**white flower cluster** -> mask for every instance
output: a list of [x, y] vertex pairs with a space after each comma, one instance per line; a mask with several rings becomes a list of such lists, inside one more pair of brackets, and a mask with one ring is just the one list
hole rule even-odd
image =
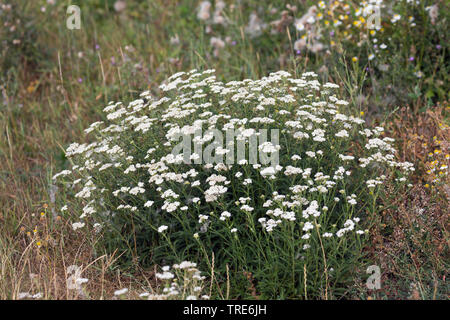
[[202, 294], [204, 286], [203, 283], [205, 278], [197, 268], [197, 264], [189, 261], [184, 261], [179, 264], [175, 264], [172, 266], [166, 266], [162, 267], [162, 272], [156, 274], [156, 278], [164, 282], [165, 286], [160, 294], [145, 292], [139, 295], [142, 298], [146, 298], [149, 300], [171, 300], [169, 299], [184, 300], [208, 300], [210, 296]]
[[[241, 234], [242, 216], [251, 216], [265, 232], [271, 232], [285, 224], [294, 224], [301, 239], [307, 241], [317, 226], [325, 238], [340, 237], [354, 229], [359, 219], [351, 215], [365, 204], [360, 194], [367, 195], [392, 175], [395, 167], [401, 178], [414, 169], [411, 163], [396, 163], [391, 138], [382, 137], [383, 128], [371, 129], [364, 127], [365, 120], [342, 113], [348, 103], [336, 97], [333, 91], [338, 86], [330, 83], [320, 84], [315, 73], [309, 72], [294, 80], [288, 72], [280, 71], [258, 80], [247, 80], [224, 83], [216, 80], [213, 69], [202, 72], [193, 71], [174, 74], [160, 88], [163, 97], [156, 100], [148, 90], [127, 106], [111, 102], [104, 110], [110, 123], [96, 122], [87, 130], [97, 137], [92, 143], [70, 144], [65, 153], [76, 163], [71, 170], [64, 170], [53, 178], [72, 176], [75, 195], [85, 205], [80, 221], [73, 224], [74, 229], [82, 228], [87, 220], [95, 215], [94, 222], [112, 221], [117, 214], [143, 216], [152, 224], [155, 231], [166, 234], [172, 232], [170, 218], [189, 219], [199, 224], [193, 234], [204, 233], [214, 225], [225, 227], [232, 233]], [[233, 165], [221, 163], [188, 165], [183, 164], [183, 156], [173, 156], [172, 151], [177, 142], [174, 138], [177, 133], [191, 134], [198, 129], [217, 129], [225, 131], [230, 128], [240, 129], [240, 135], [235, 138], [246, 143], [261, 129], [278, 129], [282, 133], [278, 145], [267, 141], [258, 147], [265, 153], [280, 152], [280, 165], [268, 167], [242, 160]], [[207, 133], [196, 141], [207, 145], [214, 139]], [[223, 154], [232, 149], [232, 145], [215, 149], [216, 154]], [[163, 273], [160, 277], [169, 277], [169, 273]], [[361, 181], [361, 187], [354, 182]]]

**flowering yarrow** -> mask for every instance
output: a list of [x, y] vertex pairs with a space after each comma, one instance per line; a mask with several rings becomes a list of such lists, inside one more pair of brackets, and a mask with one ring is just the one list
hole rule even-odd
[[[368, 198], [390, 178], [404, 179], [414, 168], [409, 162], [400, 163], [395, 160], [394, 140], [383, 136], [383, 128], [367, 129], [364, 120], [344, 113], [348, 103], [334, 95], [335, 83], [320, 84], [315, 74], [309, 72], [294, 80], [288, 72], [280, 71], [258, 80], [247, 80], [224, 83], [218, 81], [211, 70], [200, 72], [194, 70], [175, 74], [159, 87], [161, 96], [158, 100], [148, 91], [142, 93], [138, 99], [127, 105], [110, 102], [105, 109], [107, 121], [93, 123], [88, 131], [94, 142], [80, 144], [72, 143], [65, 152], [75, 166], [54, 176], [75, 189], [74, 195], [83, 206], [82, 213], [72, 226], [76, 231], [91, 222], [105, 226], [105, 233], [130, 228], [144, 236], [150, 227], [160, 239], [189, 226], [193, 241], [198, 241], [205, 234], [219, 230], [234, 239], [243, 236], [245, 224], [255, 225], [251, 230], [265, 234], [282, 231], [290, 225], [302, 248], [309, 249], [313, 233], [317, 231], [325, 241], [351, 233], [360, 235], [357, 213], [363, 212]], [[248, 151], [253, 139], [260, 139], [261, 129], [281, 131], [280, 142], [263, 141], [256, 150], [265, 155], [279, 153], [279, 163], [275, 165], [253, 163], [245, 158], [230, 164], [223, 159], [241, 142]], [[215, 163], [196, 163], [204, 150], [192, 150], [187, 164], [183, 153], [173, 153], [181, 137], [191, 135], [194, 141], [214, 154]], [[229, 145], [223, 145], [211, 132], [212, 128], [224, 132], [233, 128], [238, 133]], [[163, 272], [160, 277], [170, 279], [169, 274]], [[203, 130], [203, 135], [193, 136], [198, 130]], [[135, 228], [141, 220], [143, 226]]]

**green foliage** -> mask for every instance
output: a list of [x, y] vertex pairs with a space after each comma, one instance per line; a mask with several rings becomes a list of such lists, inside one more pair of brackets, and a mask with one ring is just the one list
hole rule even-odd
[[[73, 144], [65, 151], [74, 163], [72, 172], [64, 171], [54, 177], [71, 174], [74, 179], [66, 185], [81, 201], [82, 209], [69, 203], [71, 212], [81, 212], [80, 221], [73, 224], [75, 231], [89, 223], [104, 229], [102, 241], [108, 252], [119, 251], [124, 266], [132, 267], [136, 262], [144, 266], [171, 264], [180, 260], [197, 261], [204, 270], [214, 270], [219, 283], [216, 294], [220, 295], [226, 282], [226, 269], [231, 271], [231, 296], [241, 298], [249, 297], [241, 289], [250, 283], [262, 298], [326, 298], [344, 294], [338, 290], [350, 282], [356, 265], [363, 263], [361, 252], [365, 232], [356, 228], [361, 218], [378, 211], [376, 206], [378, 193], [383, 193], [382, 183], [389, 178], [397, 178], [397, 173], [390, 168], [399, 168], [399, 178], [412, 169], [411, 164], [393, 162], [393, 151], [388, 138], [378, 139], [383, 128], [364, 129], [364, 120], [341, 114], [341, 107], [349, 104], [332, 94], [333, 84], [320, 85], [315, 79], [316, 74], [306, 73], [299, 79], [293, 79], [283, 72], [275, 73], [260, 80], [222, 83], [209, 76], [210, 72], [198, 73], [191, 71], [188, 76], [174, 75], [169, 84], [160, 87], [165, 93], [158, 101], [147, 92], [124, 108], [121, 103], [111, 103], [104, 109], [111, 123], [95, 122], [87, 131], [96, 131], [93, 144]], [[240, 131], [225, 147], [229, 153], [243, 141], [247, 163], [252, 151], [249, 139], [261, 129], [280, 132], [279, 142], [272, 140], [268, 145], [279, 149], [279, 163], [267, 166], [259, 152], [259, 164], [242, 163], [233, 157], [229, 166], [219, 154], [219, 141], [208, 137], [208, 131], [197, 137], [211, 143], [215, 150], [213, 163], [205, 159], [208, 147], [202, 146], [203, 164], [186, 163], [182, 153], [174, 151], [183, 132], [218, 129], [225, 137], [230, 126]]]

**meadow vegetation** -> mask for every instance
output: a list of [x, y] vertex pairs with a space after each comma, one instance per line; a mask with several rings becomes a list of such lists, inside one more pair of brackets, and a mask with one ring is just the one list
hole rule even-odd
[[[19, 1], [0, 0], [0, 299], [174, 299], [265, 299], [448, 299], [448, 167], [449, 163], [448, 48], [448, 1], [233, 1], [158, 0], [148, 1], [89, 0], [78, 3], [57, 0]], [[219, 166], [179, 165], [167, 157], [173, 144], [171, 134], [199, 127], [258, 129], [280, 128], [280, 170], [272, 171], [250, 165]], [[81, 6], [81, 29], [69, 30], [66, 25], [68, 5]], [[366, 287], [368, 265], [380, 266], [382, 289], [371, 290]], [[380, 8], [379, 23], [371, 17], [377, 4]], [[278, 146], [267, 145], [270, 155]]]

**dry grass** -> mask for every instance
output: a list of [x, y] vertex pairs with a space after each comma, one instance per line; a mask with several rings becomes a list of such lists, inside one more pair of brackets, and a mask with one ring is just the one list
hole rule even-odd
[[[439, 182], [433, 182], [437, 175], [426, 173], [430, 166], [430, 149], [434, 159], [439, 158], [441, 162], [450, 162], [445, 157], [449, 152], [450, 131], [447, 122], [448, 104], [443, 104], [429, 110], [425, 113], [413, 115], [406, 110], [402, 110], [391, 124], [391, 129], [397, 139], [400, 150], [398, 157], [403, 160], [414, 162], [417, 170], [414, 176], [414, 187], [403, 195], [395, 194], [395, 201], [385, 210], [371, 230], [372, 238], [370, 253], [381, 265], [383, 286], [381, 290], [372, 292], [373, 296], [378, 298], [399, 299], [448, 299], [448, 285], [446, 281], [449, 275], [449, 220], [448, 209], [449, 195], [448, 188], [449, 179], [448, 174], [440, 177]], [[439, 154], [433, 151], [440, 150]]]
[[[34, 221], [33, 230], [29, 231], [29, 227], [24, 225], [15, 236], [10, 238], [10, 242], [5, 242], [6, 237], [2, 235], [0, 245], [0, 299], [18, 299], [21, 292], [27, 292], [31, 294], [41, 293], [43, 299], [109, 299], [114, 298], [114, 291], [124, 287], [128, 288], [130, 297], [138, 297], [138, 293], [158, 287], [153, 279], [154, 270], [132, 274], [124, 274], [119, 270], [114, 268], [114, 262], [119, 254], [104, 255], [95, 251], [93, 245], [94, 237], [90, 239], [83, 234], [74, 234], [69, 223], [65, 222], [58, 216], [55, 221], [45, 215]], [[81, 267], [81, 277], [89, 279], [82, 291], [70, 289], [67, 282], [72, 274], [68, 266], [75, 265]], [[47, 209], [41, 212], [46, 213]]]

